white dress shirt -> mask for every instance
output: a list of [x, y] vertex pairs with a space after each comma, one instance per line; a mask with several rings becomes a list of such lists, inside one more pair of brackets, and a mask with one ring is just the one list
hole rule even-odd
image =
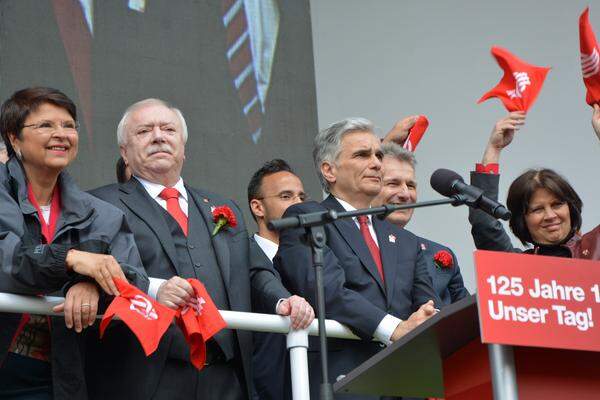
[[255, 241], [264, 253], [272, 262], [278, 250], [278, 245], [270, 240], [259, 235], [255, 232], [254, 237]]
[[[374, 338], [385, 344], [391, 344], [391, 336], [398, 325], [402, 320], [390, 314], [387, 314], [378, 325], [374, 333]], [[376, 244], [378, 245], [377, 237], [372, 224], [372, 216], [368, 215], [368, 224], [369, 230]], [[347, 202], [336, 197], [336, 199], [346, 211], [354, 211], [357, 209]], [[359, 231], [360, 228], [357, 217], [352, 217]]]
[[[159, 196], [162, 191], [166, 187], [160, 184], [154, 183], [134, 175], [134, 178], [140, 182], [150, 197], [156, 201], [163, 209], [167, 210], [167, 202]], [[177, 183], [173, 187], [179, 191], [179, 204], [186, 217], [188, 214], [188, 195], [183, 182], [183, 179], [180, 177]], [[157, 293], [160, 287], [166, 280], [164, 279], [149, 277], [149, 284], [148, 295], [155, 299], [157, 298]]]

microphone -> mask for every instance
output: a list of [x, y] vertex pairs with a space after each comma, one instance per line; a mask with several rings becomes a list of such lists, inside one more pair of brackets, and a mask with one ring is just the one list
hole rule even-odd
[[506, 209], [503, 205], [492, 199], [484, 195], [482, 190], [474, 186], [466, 184], [461, 176], [455, 172], [447, 169], [437, 169], [432, 175], [430, 179], [431, 187], [436, 191], [444, 196], [449, 197], [456, 195], [460, 195], [465, 198], [465, 202], [469, 207], [480, 209], [485, 212], [498, 219], [509, 220], [511, 216], [510, 211]]

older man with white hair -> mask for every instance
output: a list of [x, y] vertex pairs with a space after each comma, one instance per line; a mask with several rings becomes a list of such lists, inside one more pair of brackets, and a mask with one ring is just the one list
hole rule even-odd
[[[439, 301], [432, 287], [431, 279], [416, 236], [384, 220], [364, 216], [356, 218], [339, 220], [325, 226], [327, 237], [324, 264], [324, 276], [326, 316], [346, 325], [364, 341], [328, 340], [329, 360], [329, 373], [333, 378], [345, 374], [374, 354], [387, 344], [397, 340], [434, 314]], [[382, 186], [382, 155], [380, 141], [371, 122], [362, 118], [349, 118], [333, 124], [319, 133], [314, 140], [313, 158], [323, 189], [330, 194], [322, 203], [307, 202], [291, 206], [283, 216], [290, 217], [305, 213], [332, 210], [341, 212], [370, 207]], [[316, 304], [314, 271], [309, 247], [302, 241], [303, 229], [281, 231], [279, 250], [275, 258], [275, 266], [280, 273], [284, 284], [291, 292], [306, 297], [312, 305]], [[320, 371], [318, 353], [309, 353], [312, 398], [318, 398], [318, 392]], [[364, 396], [339, 396], [335, 398], [364, 399]]]
[[[134, 235], [145, 268], [151, 279], [149, 294], [168, 307], [179, 309], [190, 302], [193, 290], [186, 278], [195, 278], [202, 282], [218, 308], [222, 310], [250, 311], [249, 245], [248, 236], [241, 212], [235, 203], [216, 194], [188, 186], [181, 176], [188, 134], [185, 120], [178, 109], [158, 99], [147, 99], [134, 104], [127, 109], [118, 125], [117, 134], [121, 155], [131, 170], [133, 176], [128, 182], [96, 189], [93, 194], [121, 208]], [[206, 364], [200, 373], [190, 362], [189, 349], [180, 330], [172, 324], [154, 354], [147, 358], [127, 329], [105, 336], [98, 351], [88, 356], [97, 377], [117, 384], [93, 386], [90, 390], [96, 398], [165, 399], [248, 399], [251, 394], [251, 372], [252, 341], [250, 332], [223, 329], [206, 343]], [[213, 208], [227, 206], [238, 220], [219, 228], [213, 220]], [[263, 303], [271, 302], [271, 309], [287, 315], [292, 311], [288, 300], [269, 297]], [[295, 316], [303, 329], [308, 319], [301, 309]], [[117, 355], [122, 368], [114, 368], [105, 358]], [[257, 292], [252, 294], [259, 297], [265, 293]], [[273, 279], [271, 284], [281, 284]]]
[[0, 139], [0, 163], [6, 163], [8, 160], [8, 155], [5, 143]]

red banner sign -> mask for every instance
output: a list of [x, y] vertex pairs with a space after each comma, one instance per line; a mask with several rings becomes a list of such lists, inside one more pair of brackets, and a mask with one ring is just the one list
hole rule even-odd
[[489, 343], [595, 351], [600, 351], [600, 262], [585, 260], [485, 251], [475, 251], [478, 295], [478, 304], [482, 342]]

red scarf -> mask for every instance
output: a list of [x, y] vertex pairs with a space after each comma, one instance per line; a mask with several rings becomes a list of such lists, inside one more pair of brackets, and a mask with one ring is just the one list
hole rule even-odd
[[36, 199], [33, 193], [32, 187], [30, 183], [27, 184], [28, 194], [28, 198], [30, 202], [35, 208], [37, 211], [41, 227], [41, 232], [45, 243], [48, 244], [52, 242], [55, 233], [57, 222], [59, 218], [61, 210], [60, 188], [56, 185], [53, 192], [51, 203], [49, 224], [45, 219]]

